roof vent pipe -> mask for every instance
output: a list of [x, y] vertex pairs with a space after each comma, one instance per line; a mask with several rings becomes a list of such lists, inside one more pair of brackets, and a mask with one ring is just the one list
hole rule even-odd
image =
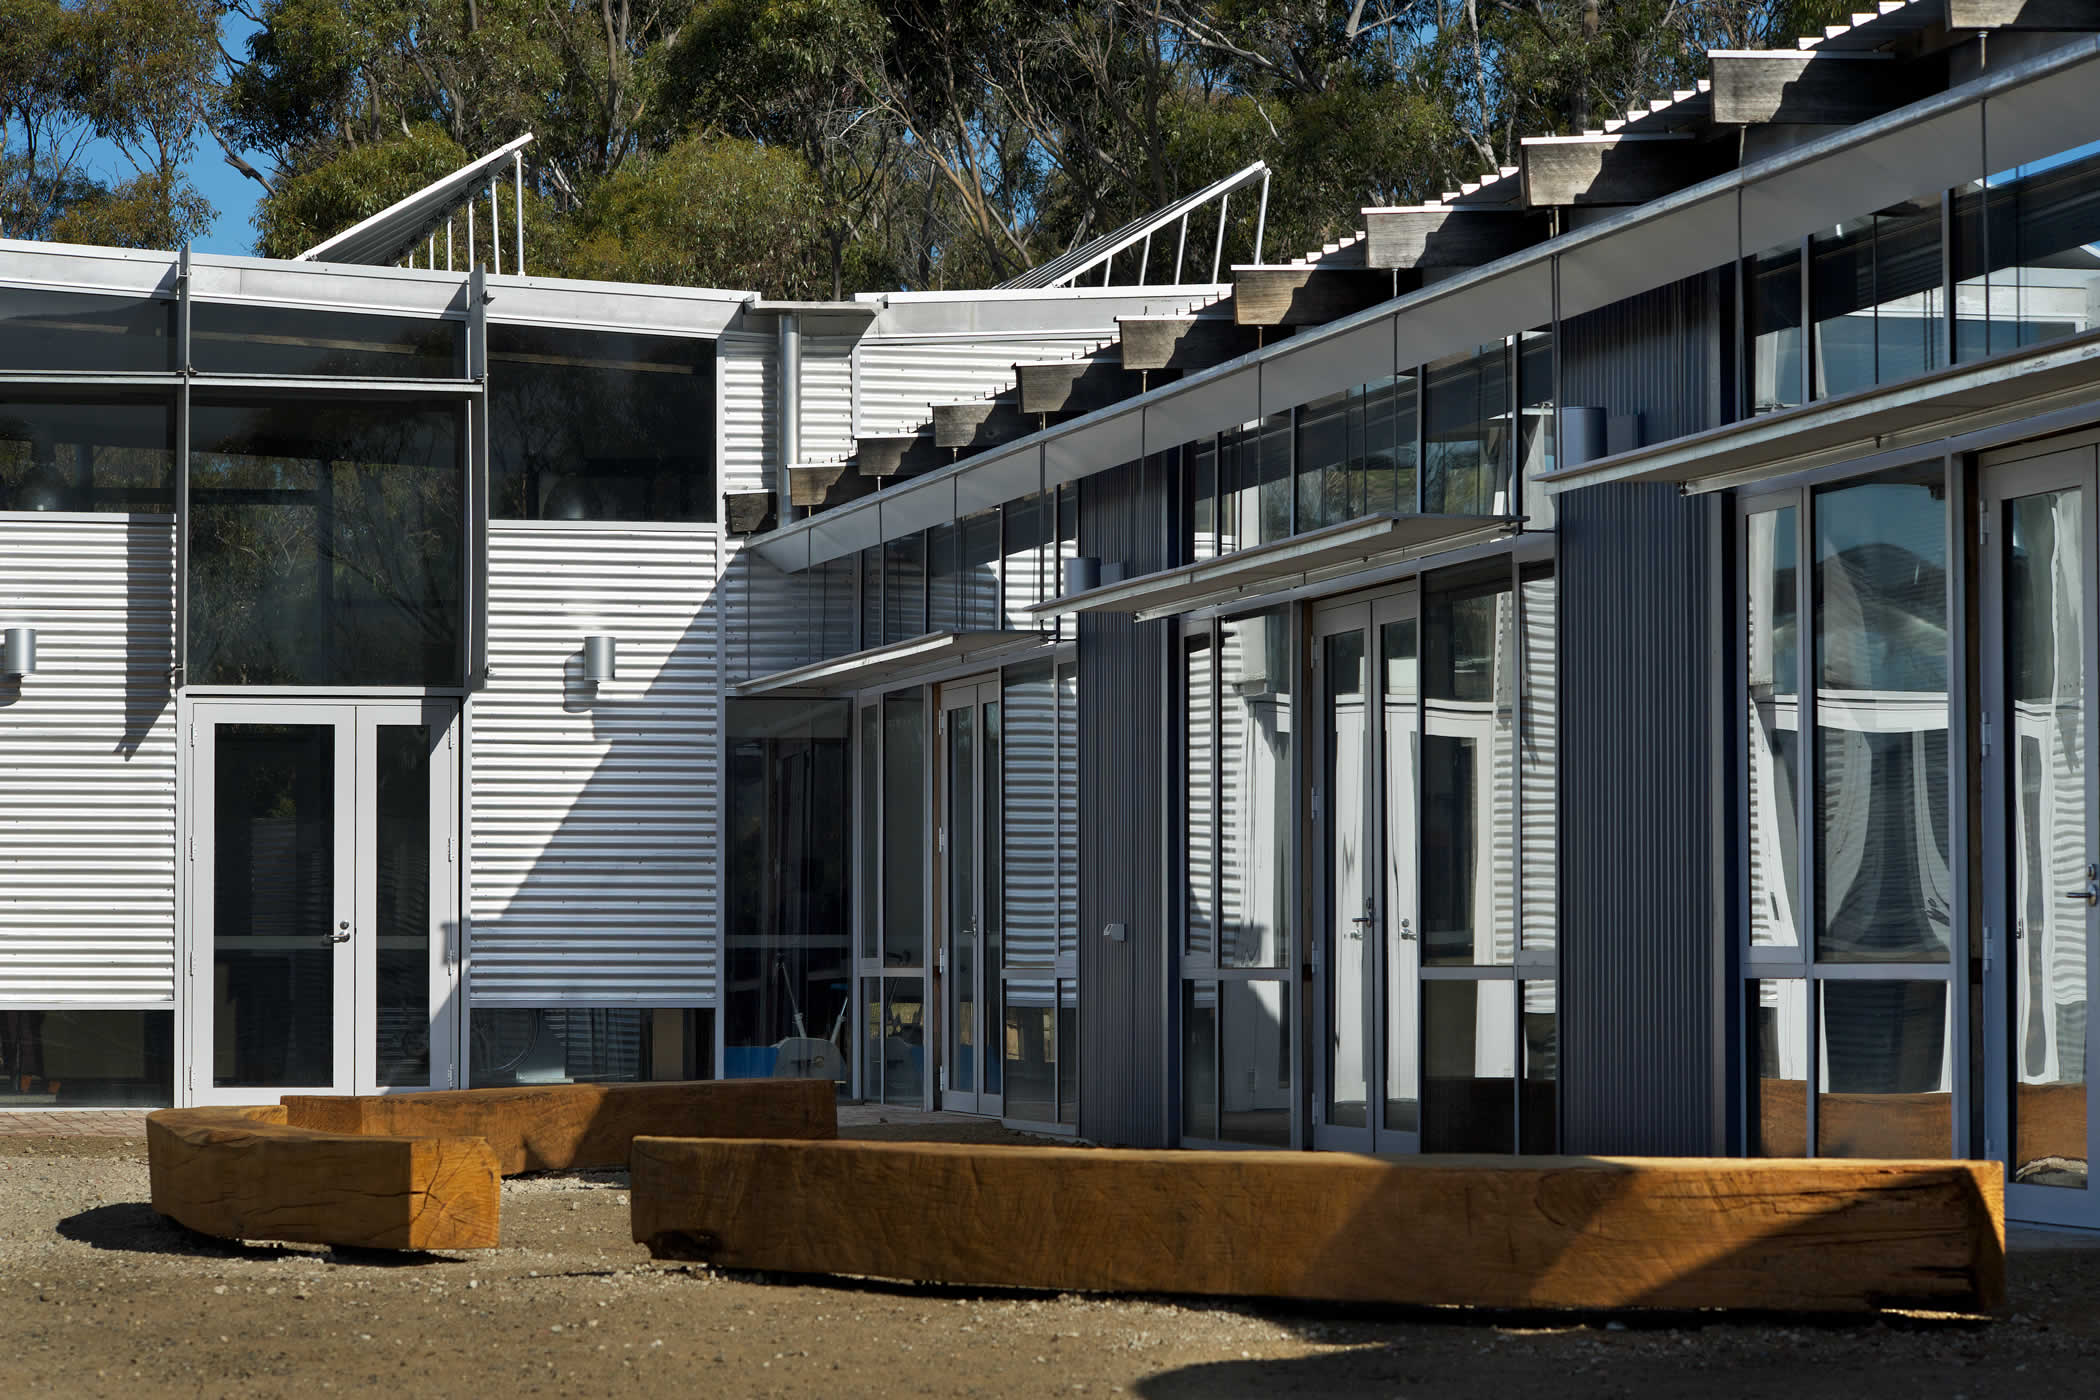
[[776, 405], [778, 414], [777, 438], [779, 459], [778, 500], [782, 505], [782, 521], [798, 518], [804, 513], [793, 507], [789, 469], [800, 461], [799, 418], [801, 339], [798, 315], [791, 310], [778, 313], [778, 339]]

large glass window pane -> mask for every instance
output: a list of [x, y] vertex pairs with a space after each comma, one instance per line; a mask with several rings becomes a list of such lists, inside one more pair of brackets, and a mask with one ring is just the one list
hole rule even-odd
[[843, 700], [744, 699], [727, 704], [726, 843], [724, 875], [726, 985], [723, 994], [725, 1077], [821, 1077], [849, 1083], [850, 906], [851, 706]]
[[1385, 1128], [1409, 1133], [1419, 1129], [1420, 1080], [1419, 1013], [1416, 989], [1422, 950], [1416, 930], [1419, 857], [1417, 825], [1420, 693], [1417, 620], [1405, 618], [1380, 624], [1378, 631], [1384, 758], [1384, 904]]
[[105, 398], [39, 388], [33, 397], [0, 397], [0, 511], [103, 511], [171, 513], [174, 507], [174, 407], [170, 398], [129, 395]]
[[1538, 477], [1556, 470], [1557, 454], [1554, 393], [1555, 357], [1551, 330], [1525, 332], [1519, 339], [1518, 364], [1518, 465], [1522, 484], [1521, 507], [1529, 530], [1553, 528], [1555, 504], [1543, 487], [1534, 484]]
[[0, 1010], [0, 1104], [15, 1107], [89, 1108], [110, 1107], [160, 1108], [172, 1104], [173, 1010], [111, 1010], [56, 1008]]
[[2003, 637], [2007, 709], [2008, 827], [2011, 867], [2014, 1096], [2012, 1135], [2013, 1180], [2082, 1189], [2086, 1184], [2088, 975], [2086, 890], [2092, 815], [2088, 810], [2089, 761], [2084, 742], [2088, 514], [2084, 491], [2069, 488], [2011, 500], [2005, 509]]
[[1513, 896], [1514, 788], [1510, 778], [1513, 741], [1514, 608], [1506, 566], [1488, 575], [1434, 581], [1425, 594], [1422, 632], [1424, 712], [1421, 783], [1421, 915], [1424, 961], [1430, 964], [1507, 964], [1514, 956]]
[[204, 685], [456, 685], [461, 684], [464, 518], [460, 411], [455, 405], [271, 398], [242, 402], [200, 396], [192, 405], [189, 650], [189, 681]]
[[1798, 242], [1761, 252], [1751, 260], [1747, 273], [1747, 329], [1751, 346], [1751, 402], [1748, 408], [1753, 415], [1799, 405], [1803, 401], [1801, 252]]
[[1056, 1122], [1056, 983], [1054, 979], [1014, 979], [1005, 981], [1005, 1024], [1004, 1028], [1005, 1090], [1002, 1108], [1005, 1118], [1041, 1123]]
[[1352, 519], [1362, 513], [1359, 493], [1360, 473], [1351, 470], [1349, 432], [1354, 393], [1344, 391], [1304, 405], [1296, 414], [1297, 529], [1302, 532]]
[[945, 911], [948, 931], [948, 996], [946, 1008], [953, 1065], [944, 1082], [958, 1092], [977, 1092], [985, 1024], [979, 1008], [980, 929], [978, 923], [978, 871], [972, 854], [978, 849], [978, 763], [977, 708], [967, 705], [944, 712], [946, 788], [944, 810], [948, 855]]
[[1433, 514], [1503, 514], [1509, 510], [1511, 388], [1508, 350], [1503, 342], [1495, 342], [1436, 361], [1425, 368], [1425, 429], [1423, 475], [1423, 511]]
[[1056, 696], [1052, 663], [1046, 661], [1007, 669], [1003, 683], [1004, 847], [1005, 964], [1009, 967], [1048, 967], [1057, 955], [1058, 928]]
[[1827, 961], [1943, 961], [1948, 955], [1952, 892], [1947, 843], [1947, 629], [1945, 593], [1945, 507], [1938, 463], [1818, 494], [1815, 504], [1816, 722], [1818, 958]]
[[2100, 142], [2089, 142], [2043, 159], [1990, 176], [1982, 190], [1973, 184], [1959, 193], [1955, 200], [1958, 333], [1957, 357], [1972, 359], [2081, 333], [2094, 327], [2100, 302], [2100, 182]]
[[36, 288], [0, 288], [0, 371], [51, 372], [169, 372], [173, 370], [176, 302], [152, 298], [92, 294]]
[[1225, 622], [1221, 629], [1218, 744], [1221, 848], [1218, 965], [1242, 968], [1278, 968], [1286, 964], [1291, 890], [1291, 782], [1290, 747], [1293, 722], [1290, 683], [1290, 623], [1288, 613], [1278, 611]]
[[880, 894], [882, 883], [880, 826], [882, 793], [880, 752], [881, 714], [879, 706], [871, 704], [857, 710], [857, 762], [855, 803], [859, 868], [856, 884], [856, 910], [860, 931], [859, 958], [872, 959], [880, 958]]
[[1190, 981], [1183, 984], [1182, 1015], [1182, 1136], [1212, 1141], [1219, 1137], [1217, 1087], [1218, 1017], [1218, 982]]
[[1327, 684], [1320, 786], [1327, 806], [1323, 857], [1327, 898], [1327, 1065], [1325, 1121], [1336, 1126], [1368, 1127], [1371, 1028], [1367, 1023], [1369, 980], [1373, 965], [1367, 938], [1374, 908], [1367, 858], [1365, 783], [1370, 780], [1365, 633], [1351, 629], [1325, 637], [1321, 661]]
[[1058, 983], [1057, 1067], [1058, 1089], [1058, 1123], [1077, 1126], [1079, 1115], [1079, 1013], [1076, 981], [1065, 979]]
[[316, 310], [315, 308], [191, 301], [191, 365], [202, 373], [328, 376], [346, 378], [461, 378], [465, 374], [463, 321]]
[[220, 724], [214, 727], [213, 891], [210, 940], [214, 1086], [327, 1086], [336, 1082], [335, 1027], [337, 946], [332, 940], [337, 905], [336, 738], [335, 725]]
[[859, 553], [860, 620], [858, 646], [864, 650], [884, 645], [884, 629], [882, 603], [882, 564], [883, 552], [880, 546], [870, 546]]
[[1824, 398], [1913, 377], [1944, 364], [1943, 347], [1945, 310], [1940, 199], [1934, 196], [1841, 223], [1834, 231], [1812, 238], [1811, 309], [1815, 327], [1815, 397]]
[[1522, 1010], [1522, 1060], [1519, 1151], [1529, 1154], [1550, 1154], [1557, 1148], [1557, 986], [1552, 981], [1531, 981], [1521, 984]]
[[374, 809], [376, 910], [377, 919], [375, 1055], [376, 1081], [381, 1086], [430, 1086], [430, 1055], [432, 955], [430, 842], [433, 729], [426, 725], [382, 725], [376, 727]]
[[1825, 980], [1818, 983], [1822, 1074], [1817, 1103], [1817, 1155], [1874, 1158], [1941, 1158], [1952, 1154], [1952, 1026], [1947, 983], [1939, 981]]
[[871, 1066], [880, 1064], [880, 1102], [918, 1107], [924, 1098], [928, 1027], [925, 1014], [924, 983], [920, 978], [886, 978], [881, 980], [879, 1005], [870, 1005], [876, 1034], [871, 1037]]
[[1421, 1149], [1426, 1152], [1510, 1153], [1515, 1146], [1515, 1101], [1517, 985], [1508, 979], [1488, 980], [1426, 980], [1421, 985], [1423, 1024], [1423, 1096]]
[[1217, 834], [1215, 769], [1217, 754], [1211, 637], [1208, 631], [1182, 640], [1185, 692], [1185, 774], [1183, 819], [1185, 836], [1184, 955], [1193, 961], [1209, 962], [1215, 950], [1217, 908], [1215, 902]]
[[1292, 1040], [1287, 982], [1272, 980], [1235, 980], [1219, 982], [1219, 1121], [1216, 1135], [1224, 1141], [1280, 1148], [1290, 1146], [1292, 1098], [1291, 1051]]
[[1551, 950], [1557, 942], [1557, 760], [1558, 752], [1556, 583], [1548, 565], [1531, 565], [1523, 570], [1520, 583], [1522, 627], [1522, 742], [1518, 754], [1521, 804], [1521, 841], [1522, 945], [1528, 951]]
[[1001, 514], [993, 509], [967, 517], [962, 522], [962, 585], [961, 626], [967, 630], [997, 630], [1004, 625], [1001, 577]]
[[[1368, 434], [1371, 509], [1415, 514], [1419, 506], [1418, 438], [1419, 418], [1419, 373], [1411, 371], [1396, 376], [1390, 399], [1390, 432], [1384, 434], [1377, 425], [1375, 399]], [[1387, 455], [1381, 458], [1381, 443], [1390, 443]]]
[[563, 1007], [547, 1008], [475, 1008], [470, 1015], [469, 1082], [476, 1087], [502, 1087], [580, 1082], [682, 1081], [710, 1077], [713, 1038], [712, 1013], [708, 1010]]
[[1004, 595], [1003, 616], [998, 625], [1017, 630], [1041, 628], [1044, 624], [1026, 610], [1060, 591], [1052, 576], [1053, 555], [1054, 497], [1037, 493], [1004, 506], [1004, 556], [1001, 570]]
[[490, 511], [497, 518], [572, 520], [709, 521], [716, 519], [713, 343], [703, 340], [493, 324], [489, 325]]
[[1808, 1156], [1807, 1131], [1808, 1039], [1808, 982], [1798, 979], [1750, 981], [1745, 1008], [1747, 1053], [1750, 1068], [1747, 1101], [1746, 1155], [1795, 1158]]
[[1800, 736], [1798, 604], [1798, 521], [1795, 507], [1750, 514], [1746, 521], [1747, 765], [1749, 938], [1752, 947], [1800, 947], [1798, 865], [1799, 864], [1798, 787]]
[[981, 1016], [985, 1030], [984, 1093], [1000, 1095], [1005, 1057], [998, 1042], [1003, 1030], [1001, 969], [1004, 962], [1003, 873], [1003, 707], [999, 701], [982, 703], [983, 728], [981, 834], [984, 865], [984, 905], [983, 976], [985, 1005]]
[[921, 967], [925, 966], [926, 920], [924, 873], [926, 869], [926, 704], [921, 691], [887, 696], [883, 702], [883, 750], [882, 957], [886, 968]]
[[925, 537], [919, 533], [883, 544], [883, 627], [882, 644], [892, 644], [918, 637], [926, 631], [927, 580]]
[[1187, 563], [1215, 558], [1219, 552], [1220, 508], [1217, 443], [1215, 438], [1204, 438], [1185, 449], [1185, 486], [1190, 536], [1186, 553]]
[[1079, 861], [1078, 804], [1077, 664], [1066, 661], [1057, 667], [1058, 871], [1059, 957], [1076, 960], [1078, 949], [1078, 875]]
[[963, 630], [965, 599], [962, 559], [962, 527], [958, 521], [933, 526], [926, 532], [927, 632], [953, 632]]

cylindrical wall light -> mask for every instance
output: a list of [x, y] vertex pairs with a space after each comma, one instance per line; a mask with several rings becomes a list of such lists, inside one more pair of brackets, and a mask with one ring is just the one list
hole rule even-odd
[[616, 679], [616, 638], [609, 635], [592, 635], [585, 638], [583, 656], [583, 676], [586, 681], [595, 684]]
[[27, 676], [36, 672], [36, 633], [32, 627], [10, 627], [0, 633], [0, 676]]

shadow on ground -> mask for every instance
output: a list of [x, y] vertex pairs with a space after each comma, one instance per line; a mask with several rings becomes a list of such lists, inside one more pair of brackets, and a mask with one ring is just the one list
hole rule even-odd
[[214, 1257], [255, 1262], [302, 1256], [321, 1258], [338, 1264], [394, 1268], [453, 1262], [453, 1256], [419, 1251], [368, 1250], [345, 1247], [298, 1247], [227, 1240], [192, 1231], [155, 1212], [149, 1204], [134, 1202], [93, 1207], [60, 1220], [55, 1228], [62, 1238], [100, 1250], [188, 1257]]

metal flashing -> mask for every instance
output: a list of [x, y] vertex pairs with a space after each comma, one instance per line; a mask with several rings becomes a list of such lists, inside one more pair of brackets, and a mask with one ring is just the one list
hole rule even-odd
[[1007, 630], [966, 632], [942, 631], [761, 676], [727, 687], [729, 696], [743, 698], [793, 691], [808, 694], [841, 694], [997, 653], [1038, 645], [1052, 638], [1044, 632]]

